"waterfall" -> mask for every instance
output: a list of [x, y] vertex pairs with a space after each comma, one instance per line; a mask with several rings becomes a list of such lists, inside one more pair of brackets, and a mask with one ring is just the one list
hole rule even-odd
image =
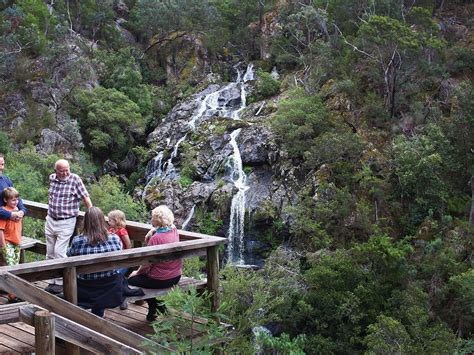
[[142, 193], [142, 197], [143, 199], [146, 195], [147, 188], [148, 188], [154, 177], [162, 177], [163, 173], [162, 164], [163, 155], [163, 151], [160, 151], [153, 159], [148, 162], [146, 169], [146, 183]]
[[237, 110], [233, 110], [230, 114], [229, 117], [233, 119], [239, 119], [240, 117], [240, 113], [245, 109], [246, 105], [246, 98], [247, 94], [246, 87], [246, 82], [254, 79], [255, 72], [253, 68], [253, 64], [249, 64], [247, 67], [246, 71], [242, 79], [241, 78], [241, 74], [240, 69], [239, 71], [237, 67], [238, 74], [237, 83], [240, 84], [240, 106]]
[[231, 138], [230, 143], [233, 148], [231, 177], [235, 187], [238, 189], [237, 193], [233, 196], [231, 204], [231, 213], [228, 234], [228, 240], [229, 240], [227, 253], [229, 263], [244, 264], [243, 256], [244, 248], [244, 229], [246, 192], [249, 188], [246, 184], [246, 175], [243, 169], [241, 155], [235, 138], [240, 134], [241, 129], [237, 129], [231, 133]]
[[173, 159], [177, 157], [179, 145], [184, 141], [187, 135], [186, 133], [185, 135], [178, 140], [173, 148], [173, 150], [170, 157], [165, 164], [166, 164], [166, 169], [165, 176], [168, 177], [172, 177], [175, 173], [175, 168], [173, 162], [172, 164]]
[[[233, 119], [239, 119], [241, 112], [245, 109], [247, 92], [246, 81], [254, 80], [255, 74], [253, 65], [249, 64], [246, 69], [245, 74], [239, 67], [239, 63], [233, 67], [237, 73], [237, 77], [235, 81], [231, 82], [217, 90], [206, 95], [200, 97], [200, 102], [187, 123], [185, 124], [193, 130], [199, 125], [204, 118], [215, 116], [225, 117]], [[150, 162], [147, 166], [146, 175], [147, 188], [153, 177], [157, 177], [161, 179], [169, 178], [173, 179], [177, 176], [175, 167], [172, 160], [177, 157], [180, 144], [184, 141], [187, 135], [179, 139], [173, 148], [170, 158], [163, 164], [162, 160], [163, 156], [163, 152], [161, 152], [153, 159], [154, 163]], [[170, 146], [171, 137], [166, 138], [167, 148]], [[157, 157], [161, 154], [160, 158]]]
[[191, 209], [188, 215], [183, 223], [181, 228], [182, 230], [186, 230], [186, 228], [191, 220], [194, 214], [194, 209], [195, 211], [196, 204], [194, 204]]
[[163, 174], [161, 163], [162, 165], [163, 151], [161, 151], [147, 164], [146, 172], [147, 180], [147, 184], [153, 177], [160, 176]]
[[[159, 153], [147, 167], [147, 184], [145, 191], [153, 177], [157, 177], [161, 179], [175, 179], [179, 177], [172, 160], [177, 157], [180, 144], [185, 140], [189, 132], [195, 130], [200, 124], [208, 118], [217, 116], [231, 119], [238, 120], [246, 107], [248, 91], [247, 82], [255, 79], [255, 71], [252, 64], [247, 65], [245, 72], [240, 69], [240, 63], [234, 66], [237, 74], [236, 80], [216, 89], [212, 92], [205, 94], [198, 94], [195, 98], [198, 102], [191, 117], [185, 124], [185, 128], [178, 126], [175, 132], [188, 132], [176, 142], [168, 159], [163, 165], [163, 152]], [[242, 129], [237, 129], [230, 134], [230, 144], [233, 148], [231, 172], [231, 179], [236, 191], [232, 198], [228, 234], [229, 243], [227, 250], [228, 262], [238, 265], [244, 265], [244, 232], [246, 192], [249, 188], [246, 184], [246, 176], [243, 170], [241, 155], [236, 140]], [[194, 206], [182, 225], [182, 229], [186, 228], [193, 216]], [[171, 138], [167, 138], [167, 149], [169, 149]]]

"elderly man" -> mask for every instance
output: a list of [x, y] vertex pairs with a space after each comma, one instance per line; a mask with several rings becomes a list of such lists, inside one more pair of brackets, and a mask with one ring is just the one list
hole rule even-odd
[[[3, 190], [8, 187], [13, 187], [13, 183], [7, 176], [3, 175], [5, 164], [5, 160], [4, 155], [0, 153], [0, 207], [5, 205], [3, 197]], [[19, 212], [11, 212], [0, 208], [0, 218], [5, 220], [9, 219], [14, 220], [18, 220], [22, 218], [26, 212], [26, 208], [25, 208], [20, 197], [18, 205]]]
[[[49, 178], [50, 182], [48, 201], [48, 214], [46, 218], [45, 231], [47, 250], [47, 259], [65, 258], [69, 241], [74, 232], [77, 216], [79, 212], [81, 199], [88, 209], [93, 206], [88, 193], [81, 179], [78, 175], [71, 173], [68, 161], [62, 159], [55, 162], [55, 173], [51, 174]], [[50, 284], [46, 287], [46, 291], [55, 294], [61, 293], [63, 290], [62, 279], [50, 280]]]

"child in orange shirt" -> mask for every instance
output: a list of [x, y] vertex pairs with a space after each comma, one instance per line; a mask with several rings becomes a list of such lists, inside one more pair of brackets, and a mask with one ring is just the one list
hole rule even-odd
[[[0, 253], [3, 258], [0, 262], [3, 265], [13, 266], [19, 264], [20, 258], [20, 249], [22, 226], [22, 219], [16, 221], [0, 219]], [[14, 212], [18, 211], [19, 193], [14, 187], [8, 187], [3, 190], [3, 197], [6, 205], [0, 208], [10, 212]], [[14, 294], [8, 294], [8, 301], [12, 303], [20, 301]]]

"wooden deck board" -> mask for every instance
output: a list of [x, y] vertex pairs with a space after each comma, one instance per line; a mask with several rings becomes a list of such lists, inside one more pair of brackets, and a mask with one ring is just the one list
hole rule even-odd
[[34, 352], [34, 346], [31, 345], [23, 341], [23, 339], [18, 339], [17, 334], [13, 339], [10, 334], [13, 327], [9, 324], [0, 325], [0, 345], [16, 351], [22, 353], [28, 354]]
[[105, 319], [132, 331], [143, 336], [151, 333], [152, 332], [152, 328], [145, 319], [139, 320], [133, 318], [119, 312], [123, 312], [119, 310], [117, 312], [108, 309], [105, 313]]
[[19, 352], [15, 351], [12, 349], [4, 346], [0, 344], [0, 354], [19, 354]]
[[11, 338], [18, 338], [23, 342], [28, 345], [34, 348], [35, 344], [34, 328], [32, 332], [26, 331], [22, 329], [19, 329], [15, 327], [15, 323], [10, 323], [9, 326], [2, 329], [2, 332], [7, 335]]
[[[0, 325], [0, 354], [9, 353], [30, 353], [34, 352], [34, 327], [24, 323], [19, 322]], [[151, 323], [145, 319], [148, 310], [146, 305], [136, 305], [132, 303], [127, 310], [120, 310], [119, 308], [111, 309], [107, 309], [105, 313], [105, 319], [148, 338], [154, 332]], [[193, 337], [198, 337], [203, 334], [198, 330], [203, 324], [196, 324], [193, 330], [186, 326], [179, 329], [180, 333], [185, 337], [189, 337], [193, 334]], [[57, 354], [64, 353], [64, 348], [62, 342], [56, 344]], [[86, 354], [82, 350], [80, 354]], [[3, 307], [11, 307], [9, 305]]]

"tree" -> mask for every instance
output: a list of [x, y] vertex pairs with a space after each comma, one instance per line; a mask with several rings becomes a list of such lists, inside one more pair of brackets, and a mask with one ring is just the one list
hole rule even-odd
[[166, 1], [144, 0], [138, 0], [133, 7], [130, 14], [130, 26], [143, 42], [147, 42], [154, 36], [161, 37], [171, 32], [176, 32], [180, 31], [187, 32], [195, 32], [208, 30], [212, 27], [211, 25], [217, 15], [214, 8], [208, 0], [176, 0]]
[[115, 1], [111, 0], [95, 1], [97, 0], [67, 0], [65, 1], [55, 1], [53, 5], [56, 11], [61, 14], [65, 22], [69, 23], [69, 30], [88, 35], [94, 41], [102, 40], [104, 45], [110, 45], [116, 43], [117, 34], [116, 25], [114, 20], [115, 14], [113, 10]]
[[298, 80], [303, 86], [306, 92], [313, 95], [327, 79], [328, 75], [331, 71], [331, 61], [333, 60], [329, 43], [328, 19], [326, 10], [312, 5], [305, 5], [301, 4], [295, 9], [289, 7], [281, 11], [280, 18], [282, 25], [281, 35], [277, 39], [273, 45], [273, 52], [276, 56], [276, 61], [286, 65], [295, 63], [302, 67], [301, 73], [298, 73]]
[[[362, 64], [367, 71], [367, 75], [377, 88], [380, 82], [380, 77], [375, 76], [371, 73], [373, 64], [378, 66], [382, 83], [381, 87], [386, 109], [393, 118], [396, 107], [396, 96], [400, 88], [400, 75], [413, 71], [422, 58], [421, 54], [428, 53], [428, 60], [432, 59], [432, 50], [438, 50], [443, 48], [444, 42], [436, 37], [435, 24], [431, 19], [428, 11], [414, 6], [410, 11], [411, 17], [408, 18], [411, 22], [396, 19], [386, 16], [372, 15], [368, 20], [363, 22], [358, 31], [356, 44], [352, 44], [343, 36], [344, 41], [359, 53], [362, 57]], [[412, 26], [417, 26], [415, 31]]]
[[383, 16], [372, 16], [369, 20], [361, 25], [358, 34], [358, 39], [360, 42], [360, 53], [365, 56], [367, 61], [378, 65], [383, 79], [383, 95], [385, 102], [385, 106], [393, 117], [395, 106], [395, 95], [397, 87], [397, 75], [403, 64], [407, 55], [417, 52], [420, 47], [420, 43], [416, 34], [412, 32], [408, 26], [395, 19]]
[[113, 159], [121, 159], [133, 147], [134, 143], [144, 132], [145, 122], [140, 113], [139, 107], [125, 95], [116, 89], [108, 89], [101, 87], [89, 91], [85, 90], [78, 92], [74, 99], [74, 106], [71, 110], [71, 115], [77, 117], [83, 134], [86, 145], [95, 155], [101, 158], [109, 157]]
[[368, 330], [368, 334], [365, 338], [369, 354], [393, 354], [410, 353], [410, 345], [411, 339], [404, 326], [397, 320], [387, 316], [381, 315], [378, 318], [376, 323], [369, 325]]
[[329, 118], [327, 110], [319, 97], [306, 94], [300, 89], [295, 89], [290, 94], [288, 99], [280, 102], [278, 111], [272, 123], [272, 127], [278, 135], [283, 146], [288, 152], [290, 157], [300, 159], [304, 157], [305, 153], [310, 151], [313, 144], [313, 140], [322, 133], [334, 127]]
[[408, 215], [410, 219], [407, 226], [415, 226], [431, 213], [438, 217], [444, 214], [451, 187], [445, 180], [445, 176], [457, 166], [453, 164], [451, 146], [439, 126], [430, 123], [421, 134], [410, 138], [403, 136], [396, 137], [393, 144], [393, 170], [398, 182], [399, 189], [398, 193], [403, 203], [408, 209]]
[[145, 120], [151, 119], [152, 111], [152, 97], [150, 88], [143, 83], [143, 78], [137, 61], [133, 55], [130, 48], [125, 48], [113, 52], [99, 51], [96, 59], [99, 64], [99, 71], [100, 81], [103, 86], [110, 89], [114, 88], [127, 95], [129, 99], [136, 103], [140, 109], [140, 113]]
[[24, 51], [30, 54], [37, 55], [41, 54], [45, 49], [48, 42], [48, 38], [52, 32], [49, 28], [54, 26], [55, 20], [49, 13], [47, 8], [43, 1], [39, 0], [19, 0], [14, 4], [4, 9], [0, 12], [0, 25], [2, 29], [2, 34], [1, 39], [3, 50], [3, 56], [8, 56], [18, 54]]

